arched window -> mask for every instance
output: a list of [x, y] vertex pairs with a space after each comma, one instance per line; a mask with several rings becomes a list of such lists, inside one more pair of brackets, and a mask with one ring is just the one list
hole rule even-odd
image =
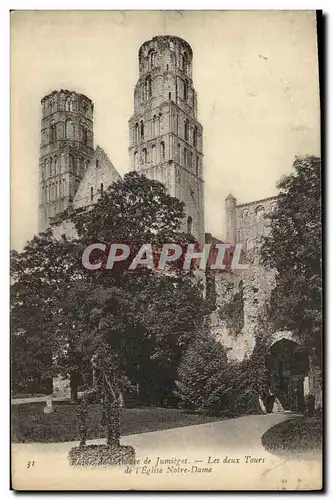
[[60, 179], [59, 184], [59, 197], [61, 198], [63, 197], [62, 186], [62, 182]]
[[144, 140], [144, 124], [142, 120], [140, 123], [140, 136], [141, 140]]
[[156, 115], [154, 115], [152, 121], [152, 138], [155, 138], [156, 134], [156, 123], [157, 119]]
[[102, 182], [101, 184], [100, 191], [102, 195], [103, 193], [104, 186]]
[[189, 164], [190, 168], [192, 168], [193, 162], [193, 154], [190, 150], [189, 155]]
[[151, 98], [152, 96], [152, 83], [150, 75], [149, 77], [148, 75], [145, 81], [145, 94], [147, 99]]
[[187, 101], [188, 99], [188, 85], [186, 81], [185, 81], [183, 85], [183, 95], [184, 101]]
[[181, 145], [182, 144], [178, 143], [177, 154], [177, 160], [180, 165], [181, 162]]
[[56, 135], [56, 125], [54, 121], [53, 119], [50, 125], [50, 142], [52, 143], [56, 141], [57, 140]]
[[263, 206], [261, 205], [255, 208], [256, 217], [257, 221], [259, 221], [263, 220], [265, 211]]
[[71, 97], [67, 97], [65, 103], [65, 110], [68, 111], [73, 111], [73, 105]]
[[255, 240], [251, 238], [247, 238], [245, 242], [245, 250], [249, 251], [250, 250], [254, 248], [255, 244]]
[[44, 161], [44, 174], [45, 178], [47, 178], [49, 173], [47, 168], [48, 166], [48, 162], [46, 158]]
[[139, 156], [137, 151], [135, 151], [134, 154], [134, 169], [136, 170], [139, 166]]
[[160, 149], [161, 161], [164, 161], [165, 159], [165, 144], [163, 140], [160, 144]]
[[182, 66], [183, 64], [182, 68], [185, 73], [188, 73], [188, 57], [187, 53], [184, 53], [183, 55], [182, 62]]
[[90, 201], [93, 201], [94, 193], [93, 187], [91, 185], [90, 192]]
[[54, 161], [54, 176], [56, 176], [58, 172], [57, 165], [57, 159], [55, 156]]
[[185, 122], [185, 126], [184, 130], [185, 140], [188, 141], [189, 141], [189, 122], [187, 119]]
[[72, 121], [73, 120], [70, 119], [66, 120], [65, 129], [65, 135], [66, 139], [74, 139], [74, 130], [73, 126]]
[[247, 209], [243, 209], [245, 210], [242, 210], [241, 214], [241, 218], [243, 219], [247, 219], [249, 214], [248, 210]]
[[134, 143], [136, 143], [136, 145], [139, 141], [139, 127], [138, 123], [135, 124], [134, 135]]
[[145, 147], [142, 152], [142, 161], [145, 166], [147, 163], [147, 151]]
[[82, 129], [83, 135], [83, 142], [86, 146], [88, 142], [88, 131], [86, 127], [84, 125], [83, 127], [83, 131]]
[[183, 162], [184, 166], [187, 166], [187, 150], [184, 146], [183, 157]]
[[51, 178], [53, 175], [53, 160], [54, 159], [50, 158], [49, 170], [49, 174]]
[[148, 57], [148, 69], [151, 69], [155, 67], [156, 61], [156, 54], [154, 50], [152, 48], [149, 52]]
[[152, 163], [154, 166], [157, 162], [156, 146], [153, 144], [151, 148], [151, 155], [152, 159]]
[[199, 156], [196, 156], [196, 175], [198, 178], [199, 174]]
[[197, 147], [197, 128], [195, 125], [193, 132], [193, 146], [196, 147]]
[[191, 234], [192, 232], [192, 224], [193, 220], [191, 216], [190, 215], [187, 219], [187, 233]]

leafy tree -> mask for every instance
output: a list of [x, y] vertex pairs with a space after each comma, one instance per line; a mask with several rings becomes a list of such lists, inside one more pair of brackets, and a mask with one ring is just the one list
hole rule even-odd
[[227, 361], [226, 349], [223, 345], [206, 332], [202, 332], [190, 346], [184, 355], [178, 370], [178, 377], [176, 381], [177, 388], [176, 394], [185, 408], [211, 412], [228, 409], [231, 403], [234, 389], [236, 368], [235, 364]]
[[[75, 244], [67, 241], [58, 241], [53, 238], [51, 229], [36, 236], [26, 244], [21, 254], [13, 250], [11, 257], [11, 317], [12, 377], [14, 389], [20, 387], [28, 391], [27, 382], [30, 387], [41, 385], [37, 383], [44, 379], [49, 379], [58, 372], [54, 364], [54, 359], [58, 354], [58, 349], [64, 350], [64, 345], [59, 346], [59, 329], [57, 323], [64, 297], [70, 288], [72, 283], [81, 278], [81, 271]], [[52, 384], [48, 384], [47, 390], [52, 393]]]
[[287, 328], [298, 334], [309, 348], [313, 348], [319, 357], [321, 351], [322, 307], [321, 216], [321, 163], [319, 158], [312, 156], [297, 158], [293, 164], [294, 172], [286, 177], [282, 178], [278, 185], [280, 196], [275, 210], [270, 214], [271, 222], [270, 234], [264, 239], [261, 250], [262, 261], [266, 267], [276, 270], [276, 286], [272, 293], [271, 300], [271, 310], [276, 328]]
[[[142, 383], [142, 378], [152, 378], [153, 373], [165, 372], [171, 385], [176, 364], [203, 317], [202, 293], [191, 270], [183, 271], [180, 265], [169, 267], [167, 272], [138, 266], [136, 270], [129, 271], [127, 262], [106, 270], [107, 255], [102, 256], [102, 268], [98, 271], [88, 271], [81, 265], [81, 256], [87, 245], [94, 241], [126, 243], [135, 251], [144, 243], [154, 244], [155, 257], [159, 256], [162, 243], [176, 242], [184, 246], [194, 238], [180, 232], [179, 228], [184, 212], [183, 203], [169, 196], [161, 183], [149, 180], [135, 173], [129, 173], [121, 180], [113, 184], [95, 205], [62, 216], [72, 220], [77, 228], [78, 237], [74, 241], [63, 240], [59, 242], [52, 237], [51, 231], [37, 236], [27, 244], [22, 254], [13, 254], [13, 291], [12, 312], [14, 337], [23, 330], [27, 342], [33, 331], [36, 337], [36, 353], [45, 345], [53, 358], [41, 368], [71, 376], [72, 399], [77, 399], [77, 387], [81, 374], [92, 369], [91, 360], [97, 347], [105, 346], [105, 367], [108, 362], [107, 346], [111, 347], [113, 356], [118, 360], [119, 370], [125, 372], [137, 382]], [[35, 299], [36, 308], [28, 307]], [[26, 365], [28, 360], [22, 358], [22, 366]], [[94, 255], [92, 259], [100, 259], [100, 255]]]

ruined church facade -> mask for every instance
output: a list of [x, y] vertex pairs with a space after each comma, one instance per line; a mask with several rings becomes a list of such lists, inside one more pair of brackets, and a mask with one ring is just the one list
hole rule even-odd
[[[158, 36], [143, 43], [138, 52], [139, 77], [134, 90], [134, 111], [129, 120], [129, 144], [130, 168], [164, 184], [169, 194], [184, 202], [186, 211], [181, 229], [194, 235], [200, 243], [212, 241], [213, 236], [204, 233], [203, 129], [197, 118], [197, 96], [193, 80], [193, 52], [189, 44], [181, 38], [172, 36]], [[39, 168], [40, 180], [39, 225], [42, 231], [64, 211], [90, 205], [96, 202], [109, 185], [121, 177], [103, 149], [98, 146], [94, 149], [93, 103], [88, 97], [72, 91], [61, 90], [53, 92], [42, 99], [41, 139]], [[242, 360], [253, 353], [257, 336], [275, 280], [274, 272], [262, 269], [259, 260], [260, 237], [268, 235], [269, 227], [268, 215], [277, 204], [278, 196], [239, 205], [232, 194], [225, 199], [226, 230], [224, 242], [233, 245], [241, 242], [249, 263], [249, 270], [215, 273], [206, 288], [213, 288], [214, 303], [208, 321], [209, 330], [226, 347], [229, 359]], [[270, 339], [271, 391], [279, 394], [274, 410], [301, 408], [305, 394], [316, 394], [320, 376], [309, 365], [299, 340], [294, 338], [290, 332], [274, 332]], [[53, 225], [56, 237], [74, 235], [74, 227], [64, 220]], [[229, 304], [235, 304], [236, 315], [228, 316]], [[302, 361], [294, 364], [294, 358]], [[288, 352], [296, 353], [290, 357]]]

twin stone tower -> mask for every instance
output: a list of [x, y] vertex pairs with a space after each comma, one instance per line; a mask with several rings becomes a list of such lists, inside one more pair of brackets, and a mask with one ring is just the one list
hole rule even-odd
[[[182, 229], [191, 233], [202, 242], [204, 241], [204, 199], [202, 126], [197, 119], [197, 94], [193, 85], [193, 54], [190, 45], [181, 38], [172, 36], [157, 36], [143, 44], [139, 50], [139, 77], [134, 90], [134, 113], [129, 120], [129, 142], [130, 168], [164, 184], [169, 194], [184, 202], [186, 213]], [[104, 189], [120, 176], [103, 150], [98, 146], [94, 150], [93, 119], [93, 102], [84, 95], [67, 90], [53, 91], [42, 99], [41, 141], [39, 167], [40, 186], [39, 205], [39, 230], [46, 230], [51, 219], [66, 209], [95, 203]]]
[[[204, 225], [203, 157], [202, 125], [197, 121], [197, 95], [193, 85], [193, 54], [190, 45], [181, 38], [172, 36], [158, 36], [142, 44], [139, 50], [139, 77], [134, 90], [134, 113], [129, 120], [129, 142], [130, 168], [164, 184], [169, 194], [184, 202], [186, 211], [182, 229], [194, 235], [202, 244], [205, 240]], [[39, 167], [40, 176], [39, 229], [44, 231], [53, 219], [55, 233], [70, 235], [74, 228], [66, 226], [66, 221], [60, 222], [56, 216], [66, 210], [90, 205], [98, 200], [104, 189], [121, 177], [101, 146], [94, 147], [93, 120], [93, 102], [86, 96], [72, 91], [61, 90], [53, 92], [42, 99], [41, 141]], [[267, 301], [274, 286], [274, 273], [263, 270], [253, 257], [249, 273], [217, 273], [209, 286], [215, 305], [207, 321], [208, 327], [227, 349], [228, 357], [241, 359], [253, 352], [257, 329], [261, 328], [259, 319], [265, 315]], [[294, 365], [292, 352], [301, 353], [301, 346], [290, 332], [274, 332], [270, 340], [267, 362], [269, 366], [269, 382], [272, 392], [277, 394], [280, 408], [299, 409], [305, 393], [317, 394], [320, 390], [315, 367], [308, 370], [306, 361], [291, 372], [288, 367]], [[226, 198], [226, 241], [230, 243], [242, 243], [248, 255], [256, 246], [261, 235], [268, 234], [268, 224], [265, 215], [273, 210], [278, 198], [274, 197], [238, 205], [235, 198], [231, 195]], [[229, 310], [236, 312], [230, 315]]]

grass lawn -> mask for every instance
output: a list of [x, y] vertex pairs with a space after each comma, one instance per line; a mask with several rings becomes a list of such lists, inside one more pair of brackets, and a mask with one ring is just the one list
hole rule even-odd
[[298, 416], [282, 422], [269, 429], [262, 437], [262, 443], [265, 448], [273, 453], [292, 453], [296, 454], [318, 452], [321, 450], [322, 444], [322, 421], [321, 417], [314, 417]]
[[[54, 402], [55, 413], [45, 415], [43, 411], [45, 403], [40, 403], [28, 403], [20, 405], [12, 405], [12, 442], [61, 442], [78, 440], [78, 434], [77, 430], [78, 422], [77, 416], [78, 406], [67, 402]], [[147, 408], [121, 409], [121, 435], [137, 434], [149, 431], [153, 431], [205, 423], [223, 419], [222, 417], [215, 417], [188, 413], [177, 409], [149, 407]], [[105, 431], [101, 424], [101, 404], [90, 404], [87, 422], [88, 430], [87, 439], [105, 438]]]

